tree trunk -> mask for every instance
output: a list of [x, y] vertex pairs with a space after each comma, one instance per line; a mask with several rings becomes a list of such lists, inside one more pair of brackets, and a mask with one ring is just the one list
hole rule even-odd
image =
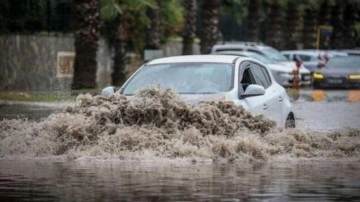
[[161, 6], [161, 2], [160, 0], [156, 0], [155, 3], [155, 8], [148, 7], [147, 12], [148, 19], [150, 20], [150, 26], [147, 31], [146, 37], [146, 41], [145, 48], [148, 49], [160, 49], [161, 45], [161, 31], [160, 27], [161, 23], [161, 15], [160, 10]]
[[73, 20], [75, 41], [75, 52], [76, 54], [74, 66], [74, 74], [72, 86], [72, 89], [89, 88], [96, 88], [96, 79], [97, 61], [96, 57], [98, 48], [99, 30], [100, 25], [99, 12], [99, 0], [74, 0], [73, 2], [74, 10], [73, 14], [74, 18]]
[[286, 15], [286, 30], [284, 34], [286, 40], [284, 40], [285, 44], [285, 49], [291, 50], [298, 49], [299, 38], [300, 32], [300, 17], [299, 12], [298, 5], [296, 2], [290, 1], [287, 6]]
[[319, 16], [319, 23], [317, 24], [322, 25], [330, 25], [331, 15], [331, 6], [330, 8], [329, 4], [327, 0], [324, 0], [320, 7]]
[[356, 12], [354, 7], [355, 6], [350, 3], [348, 3], [345, 8], [344, 13], [344, 36], [344, 49], [350, 49], [355, 47], [355, 31], [354, 27], [356, 20]]
[[247, 38], [248, 41], [252, 41], [255, 42], [259, 41], [259, 28], [260, 10], [260, 1], [258, 0], [251, 0], [247, 2], [249, 3], [248, 7], [247, 26], [246, 34]]
[[281, 45], [282, 39], [281, 34], [282, 34], [281, 30], [282, 18], [280, 5], [276, 2], [272, 2], [270, 6], [270, 12], [268, 16], [269, 21], [268, 25], [268, 29], [266, 39], [266, 43], [269, 45], [274, 47], [278, 49], [282, 49], [282, 43]]
[[306, 49], [316, 49], [316, 44], [317, 24], [317, 14], [316, 10], [308, 8], [305, 11], [304, 21], [303, 32], [303, 43], [304, 41], [303, 48]]
[[125, 73], [126, 67], [126, 34], [123, 20], [121, 15], [118, 15], [116, 19], [116, 30], [114, 42], [114, 52], [115, 50], [114, 58], [113, 71], [111, 77], [112, 75], [112, 85], [117, 86], [121, 86], [126, 80], [126, 71]]
[[182, 54], [185, 55], [192, 55], [193, 53], [193, 47], [194, 39], [196, 35], [196, 17], [197, 5], [197, 1], [195, 0], [184, 0], [185, 14], [185, 23], [183, 33], [183, 47]]
[[332, 49], [342, 49], [343, 47], [343, 43], [344, 37], [343, 32], [344, 28], [342, 16], [341, 8], [339, 4], [338, 4], [333, 7], [332, 6], [331, 17], [331, 24], [333, 27], [333, 32], [332, 32], [330, 44]]
[[219, 38], [219, 27], [218, 29], [219, 21], [219, 13], [221, 2], [221, 0], [204, 0], [203, 3], [203, 15], [202, 20], [203, 18], [202, 30], [200, 48], [201, 53], [203, 54], [207, 54], [211, 52], [211, 50], [212, 46], [216, 44]]
[[[319, 16], [318, 26], [330, 26], [331, 16], [331, 8], [327, 0], [324, 0], [320, 7]], [[324, 36], [320, 37], [319, 45], [319, 49], [323, 49], [326, 50], [330, 49], [330, 41], [331, 35], [329, 36]]]

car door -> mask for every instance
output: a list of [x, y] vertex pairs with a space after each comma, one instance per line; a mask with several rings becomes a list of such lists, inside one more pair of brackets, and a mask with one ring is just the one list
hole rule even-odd
[[279, 123], [281, 123], [283, 118], [282, 119], [281, 107], [282, 103], [281, 103], [284, 99], [280, 89], [279, 89], [278, 85], [272, 83], [268, 70], [263, 66], [257, 63], [253, 62], [250, 63], [250, 68], [253, 75], [257, 84], [263, 86], [265, 89], [265, 93], [263, 96], [264, 101], [263, 108], [264, 112], [263, 110], [264, 115], [265, 115]]
[[264, 112], [264, 100], [262, 95], [243, 98], [241, 96], [245, 91], [247, 86], [251, 84], [256, 84], [256, 82], [254, 76], [252, 75], [250, 62], [249, 61], [245, 61], [240, 64], [238, 73], [236, 81], [238, 82], [238, 85], [236, 85], [238, 90], [238, 95], [236, 99], [234, 100], [235, 104], [243, 106], [246, 110], [254, 114], [263, 114]]

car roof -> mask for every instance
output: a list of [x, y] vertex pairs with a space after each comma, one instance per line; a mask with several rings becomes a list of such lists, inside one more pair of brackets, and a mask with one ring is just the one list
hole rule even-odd
[[217, 44], [212, 47], [212, 52], [223, 51], [229, 50], [233, 50], [235, 51], [238, 49], [271, 49], [272, 47], [264, 45], [264, 44], [253, 42], [243, 42], [241, 43], [233, 43]]
[[235, 63], [236, 59], [240, 57], [239, 56], [229, 55], [186, 55], [182, 56], [176, 56], [160, 58], [152, 60], [147, 63], [147, 65], [158, 64], [173, 63], [192, 62], [207, 62], [222, 63], [226, 63], [230, 64]]
[[312, 55], [317, 56], [322, 53], [322, 51], [316, 50], [288, 50], [286, 51], [279, 51], [283, 54], [301, 54]]

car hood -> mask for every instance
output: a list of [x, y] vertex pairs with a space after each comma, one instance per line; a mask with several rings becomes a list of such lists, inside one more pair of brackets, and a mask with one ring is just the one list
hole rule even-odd
[[217, 93], [215, 94], [180, 94], [180, 97], [187, 103], [192, 105], [197, 104], [200, 102], [209, 101], [222, 101], [226, 100], [226, 93]]
[[[296, 67], [296, 66], [295, 62], [288, 61], [290, 62], [284, 62], [278, 63], [268, 64], [268, 68], [273, 71], [284, 72], [286, 72], [291, 73]], [[300, 70], [300, 73], [310, 73], [310, 71], [302, 65], [299, 70]]]
[[[199, 102], [214, 101], [225, 101], [227, 93], [215, 93], [213, 94], [179, 94], [180, 98], [186, 102], [187, 104], [194, 105], [198, 104]], [[135, 98], [133, 95], [127, 95], [126, 97], [131, 100]]]
[[334, 69], [330, 68], [325, 68], [318, 71], [325, 75], [332, 76], [347, 76], [349, 74], [359, 74], [360, 72], [360, 70], [349, 69], [345, 68], [341, 69], [341, 68]]

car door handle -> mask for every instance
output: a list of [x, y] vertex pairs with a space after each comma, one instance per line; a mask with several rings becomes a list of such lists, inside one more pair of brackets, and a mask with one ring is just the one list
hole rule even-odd
[[283, 101], [283, 97], [281, 96], [279, 96], [278, 101]]
[[270, 107], [266, 104], [264, 104], [263, 107], [264, 110], [268, 109]]

